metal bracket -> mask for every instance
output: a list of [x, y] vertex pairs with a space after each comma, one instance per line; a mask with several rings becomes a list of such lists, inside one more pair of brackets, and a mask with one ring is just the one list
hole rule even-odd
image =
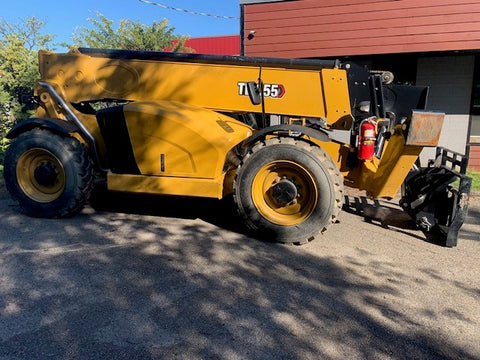
[[441, 241], [444, 246], [453, 247], [457, 245], [458, 233], [466, 217], [468, 209], [468, 201], [471, 185], [471, 179], [465, 175], [468, 162], [468, 157], [443, 148], [437, 148], [437, 155], [435, 161], [429, 164], [429, 167], [422, 169], [405, 182], [405, 196], [399, 201], [402, 208], [414, 219], [416, 223], [424, 232], [434, 234]]

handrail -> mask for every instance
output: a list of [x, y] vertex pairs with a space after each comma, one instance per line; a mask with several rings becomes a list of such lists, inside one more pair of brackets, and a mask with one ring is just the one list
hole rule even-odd
[[92, 147], [92, 150], [94, 154], [97, 165], [100, 171], [105, 172], [109, 171], [103, 167], [100, 158], [98, 150], [97, 142], [93, 136], [78, 118], [62, 97], [58, 94], [52, 85], [46, 82], [40, 81], [39, 80], [38, 84], [46, 89], [50, 94], [59, 104], [61, 108], [65, 111], [67, 116], [67, 120], [73, 122], [80, 130], [82, 134], [89, 142]]

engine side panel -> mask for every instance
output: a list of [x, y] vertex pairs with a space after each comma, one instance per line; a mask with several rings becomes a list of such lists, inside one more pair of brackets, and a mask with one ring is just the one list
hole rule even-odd
[[252, 128], [234, 119], [212, 111], [177, 102], [163, 101], [155, 102], [136, 102], [125, 105], [123, 109], [129, 136], [135, 159], [141, 174], [149, 175], [201, 178], [214, 179], [222, 173], [228, 151], [253, 133]]

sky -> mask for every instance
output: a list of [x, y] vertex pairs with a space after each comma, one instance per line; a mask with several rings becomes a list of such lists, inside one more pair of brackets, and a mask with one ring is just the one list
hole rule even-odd
[[[28, 17], [34, 16], [45, 22], [44, 32], [56, 35], [55, 42], [60, 43], [71, 43], [71, 36], [79, 26], [91, 27], [87, 19], [94, 17], [98, 11], [108, 18], [116, 21], [123, 19], [139, 20], [141, 23], [149, 25], [154, 21], [166, 18], [170, 26], [175, 26], [175, 34], [187, 35], [194, 37], [239, 34], [239, 19], [224, 19], [198, 15], [173, 10], [169, 10], [153, 5], [144, 3], [139, 0], [49, 0], [45, 2], [36, 0], [0, 0], [0, 19], [13, 23], [20, 23]], [[216, 15], [239, 17], [239, 0], [152, 0], [150, 1], [169, 6], [188, 10]]]

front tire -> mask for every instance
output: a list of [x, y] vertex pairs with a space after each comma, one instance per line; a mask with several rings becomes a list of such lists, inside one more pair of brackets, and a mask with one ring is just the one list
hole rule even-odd
[[304, 141], [291, 138], [272, 138], [255, 145], [243, 160], [237, 171], [234, 186], [234, 199], [239, 213], [243, 219], [247, 229], [251, 231], [253, 235], [264, 239], [285, 243], [297, 243], [301, 244], [311, 240], [329, 225], [336, 220], [343, 203], [343, 183], [338, 168], [327, 153], [323, 150]]
[[17, 200], [24, 214], [34, 217], [53, 218], [71, 216], [82, 210], [90, 195], [93, 183], [93, 172], [92, 163], [84, 146], [75, 138], [68, 136], [62, 136], [43, 129], [33, 129], [18, 136], [11, 144], [6, 153], [4, 161], [4, 175], [6, 187], [13, 198]]

